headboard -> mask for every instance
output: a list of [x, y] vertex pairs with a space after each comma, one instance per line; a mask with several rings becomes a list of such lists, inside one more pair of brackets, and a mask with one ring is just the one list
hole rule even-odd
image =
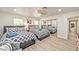
[[7, 33], [7, 28], [25, 28], [25, 26], [4, 26], [4, 30], [3, 35], [6, 31]]

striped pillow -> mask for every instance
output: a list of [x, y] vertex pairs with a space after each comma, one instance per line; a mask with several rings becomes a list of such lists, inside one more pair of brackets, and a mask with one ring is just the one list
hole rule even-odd
[[0, 51], [11, 51], [12, 49], [11, 44], [9, 43], [7, 43], [5, 44], [0, 47]]

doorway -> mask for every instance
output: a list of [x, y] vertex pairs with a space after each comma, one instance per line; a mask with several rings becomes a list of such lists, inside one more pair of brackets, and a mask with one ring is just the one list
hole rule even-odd
[[78, 24], [78, 17], [75, 17], [67, 19], [69, 20], [69, 26], [68, 24], [69, 29], [68, 36], [68, 40], [74, 45], [76, 45], [77, 34], [76, 36], [77, 32], [78, 26], [77, 28]]
[[77, 20], [69, 20], [69, 29], [68, 38], [70, 42], [74, 45], [76, 44], [76, 39], [77, 27]]
[[72, 33], [77, 33], [77, 20], [70, 20], [69, 23], [69, 32]]

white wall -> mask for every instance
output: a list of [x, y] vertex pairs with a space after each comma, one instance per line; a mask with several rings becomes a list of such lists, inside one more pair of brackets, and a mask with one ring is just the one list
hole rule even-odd
[[[57, 15], [53, 17], [55, 19], [56, 17], [57, 21], [57, 36], [61, 38], [68, 39], [68, 35], [69, 27], [68, 18], [71, 17], [79, 16], [79, 11], [74, 11], [76, 12], [72, 12], [63, 14]], [[78, 20], [78, 33], [79, 31], [79, 18]]]
[[57, 28], [57, 20], [52, 20], [52, 26], [56, 26]]
[[8, 26], [13, 25], [14, 25], [14, 20], [12, 19], [16, 18], [20, 18], [25, 20], [25, 17], [21, 16], [22, 15], [17, 15], [8, 13], [0, 12], [0, 38], [2, 36], [3, 30], [3, 26], [5, 26], [10, 25]]
[[67, 39], [67, 33], [68, 35], [67, 30], [67, 19], [64, 15], [60, 16], [62, 15], [58, 16], [57, 21], [57, 36], [61, 38]]

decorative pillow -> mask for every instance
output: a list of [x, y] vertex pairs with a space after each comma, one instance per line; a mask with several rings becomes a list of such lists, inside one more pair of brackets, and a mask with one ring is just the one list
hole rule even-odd
[[29, 28], [31, 29], [29, 30], [37, 30], [35, 29], [39, 30], [39, 26], [33, 26]]
[[10, 38], [16, 36], [18, 34], [15, 32], [7, 32], [6, 38]]
[[47, 27], [50, 29], [56, 29], [56, 27], [52, 26]]
[[48, 27], [49, 26], [46, 25], [42, 26], [42, 28], [47, 29]]
[[16, 32], [17, 30], [17, 28], [6, 28], [7, 32], [10, 31]]
[[0, 51], [11, 51], [12, 49], [11, 44], [9, 43], [7, 43], [5, 44], [0, 47]]

